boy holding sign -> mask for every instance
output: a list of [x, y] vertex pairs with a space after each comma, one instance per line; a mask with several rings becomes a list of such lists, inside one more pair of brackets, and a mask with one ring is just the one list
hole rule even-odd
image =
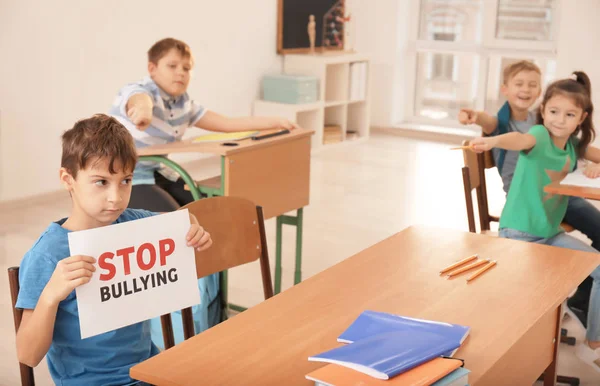
[[[63, 385], [123, 385], [136, 383], [129, 378], [130, 367], [156, 354], [158, 350], [151, 342], [149, 322], [138, 323], [85, 339], [80, 337], [79, 316], [75, 288], [87, 284], [96, 272], [95, 259], [89, 256], [70, 256], [68, 237], [69, 232], [97, 228], [117, 223], [122, 223], [151, 216], [155, 213], [141, 210], [127, 209], [131, 192], [131, 178], [137, 159], [135, 145], [129, 132], [116, 119], [103, 115], [97, 115], [79, 122], [62, 136], [63, 152], [59, 179], [72, 197], [71, 216], [50, 225], [24, 257], [21, 263], [19, 278], [21, 286], [16, 306], [24, 310], [16, 341], [19, 361], [35, 368], [46, 354], [49, 369], [55, 383]], [[202, 250], [208, 248], [212, 242], [209, 234], [200, 227], [195, 217], [190, 215], [191, 226], [186, 236], [187, 245]]]

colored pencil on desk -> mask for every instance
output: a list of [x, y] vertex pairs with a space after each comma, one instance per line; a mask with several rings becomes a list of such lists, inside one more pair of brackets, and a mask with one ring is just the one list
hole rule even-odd
[[471, 270], [485, 264], [487, 264], [491, 261], [488, 259], [483, 259], [458, 269], [454, 271], [452, 271], [447, 274], [447, 278], [450, 278], [463, 273], [467, 271]]
[[454, 269], [467, 263], [470, 262], [478, 257], [478, 256], [479, 255], [475, 254], [471, 256], [457, 262], [445, 268], [441, 271], [440, 270], [440, 274], [443, 274]]
[[467, 278], [467, 282], [469, 282], [473, 280], [481, 275], [485, 272], [497, 265], [497, 261], [491, 261], [491, 262], [482, 268], [477, 271]]
[[451, 150], [471, 150], [473, 149], [472, 146], [458, 146], [460, 147], [455, 147], [449, 149]]

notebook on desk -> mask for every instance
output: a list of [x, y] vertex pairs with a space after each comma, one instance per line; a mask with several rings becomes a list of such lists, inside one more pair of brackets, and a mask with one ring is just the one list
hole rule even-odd
[[222, 133], [218, 133], [210, 134], [199, 136], [193, 139], [192, 142], [197, 143], [223, 142], [226, 141], [233, 141], [245, 139], [257, 135], [260, 131], [243, 131], [245, 132]]
[[441, 356], [445, 353], [451, 352], [461, 344], [455, 340], [450, 340], [445, 336], [425, 331], [417, 332], [406, 330], [379, 334], [309, 357], [309, 361], [332, 363], [358, 371], [378, 379], [389, 379], [410, 370], [419, 365]]
[[468, 378], [470, 371], [462, 367], [455, 370], [451, 373], [439, 380], [432, 384], [431, 386], [468, 386]]
[[462, 344], [469, 334], [470, 328], [462, 325], [412, 318], [386, 313], [366, 310], [337, 338], [338, 342], [347, 343], [351, 343], [369, 337], [384, 333], [399, 331], [430, 332], [444, 336], [446, 339], [457, 342], [457, 347], [450, 352], [444, 353], [447, 356], [453, 356], [458, 348]]
[[420, 365], [411, 370], [389, 380], [382, 380], [371, 377], [363, 373], [344, 367], [333, 364], [326, 365], [317, 370], [306, 375], [306, 379], [314, 381], [316, 386], [424, 386], [428, 386], [443, 378], [462, 366], [462, 361], [457, 359], [439, 358], [435, 359]]
[[583, 174], [583, 168], [579, 168], [573, 172], [568, 174], [560, 183], [560, 185], [567, 185], [584, 187], [595, 188], [600, 188], [600, 178], [589, 178]]

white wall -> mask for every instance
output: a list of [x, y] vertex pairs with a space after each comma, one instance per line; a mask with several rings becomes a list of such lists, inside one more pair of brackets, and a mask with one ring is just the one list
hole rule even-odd
[[191, 96], [210, 109], [229, 115], [247, 115], [251, 113], [251, 103], [259, 94], [260, 79], [264, 73], [281, 71], [281, 60], [275, 53], [277, 0], [182, 0], [175, 2], [154, 0], [100, 1], [56, 0], [1, 0], [0, 5], [0, 51], [2, 56], [0, 75], [0, 200], [9, 200], [61, 189], [57, 181], [60, 158], [60, 135], [77, 120], [97, 112], [106, 112], [119, 88], [128, 82], [136, 81], [146, 74], [146, 51], [156, 40], [169, 36], [184, 40], [190, 45], [196, 59], [194, 74], [189, 90]]
[[[259, 95], [261, 78], [264, 74], [281, 71], [281, 59], [276, 53], [277, 0], [184, 0], [174, 3], [156, 0], [101, 0], [88, 1], [66, 0], [0, 0], [0, 50], [2, 57], [0, 75], [0, 201], [22, 198], [60, 189], [57, 176], [60, 159], [60, 135], [78, 119], [100, 112], [106, 112], [119, 88], [125, 84], [142, 78], [146, 73], [146, 51], [156, 40], [169, 36], [184, 40], [191, 46], [196, 62], [189, 93], [195, 100], [220, 113], [236, 116], [251, 114], [252, 101]], [[402, 105], [406, 97], [403, 86], [405, 75], [404, 65], [410, 16], [410, 2], [405, 0], [347, 0], [347, 8], [353, 19], [354, 49], [372, 54], [371, 104], [372, 126], [390, 126], [404, 118], [393, 114], [404, 109], [393, 109], [397, 105]]]
[[597, 137], [595, 145], [600, 147], [600, 41], [598, 37], [600, 33], [600, 27], [597, 16], [600, 12], [600, 0], [578, 0], [576, 6], [569, 0], [562, 0], [560, 6], [558, 14], [560, 18], [557, 45], [557, 78], [563, 78], [569, 76], [574, 70], [581, 70], [586, 72], [592, 81], [592, 99], [595, 106], [594, 124], [596, 129]]
[[394, 109], [394, 105], [403, 105], [405, 96], [403, 90], [405, 74], [404, 64], [407, 48], [408, 29], [410, 17], [410, 2], [406, 0], [351, 0], [350, 6], [355, 29], [354, 36], [355, 42], [354, 47], [357, 51], [371, 54], [371, 126], [389, 127], [402, 120], [403, 116], [394, 116], [395, 110], [404, 111], [404, 109]]

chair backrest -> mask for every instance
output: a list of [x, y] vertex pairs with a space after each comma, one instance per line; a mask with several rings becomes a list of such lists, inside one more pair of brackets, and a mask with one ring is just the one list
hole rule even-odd
[[[10, 290], [12, 308], [15, 328], [15, 333], [18, 332], [22, 318], [23, 310], [15, 308], [20, 287], [19, 282], [19, 267], [10, 267], [8, 270], [8, 275]], [[35, 386], [33, 368], [19, 362], [21, 381], [21, 386]]]
[[[485, 174], [485, 169], [487, 169], [495, 167], [493, 158], [491, 152], [479, 153], [479, 154], [467, 149], [463, 149], [464, 165], [462, 172], [469, 227], [469, 232], [477, 232], [475, 221], [474, 208], [472, 196], [473, 189], [475, 189], [476, 193], [479, 216], [480, 226], [480, 231], [490, 230], [490, 222], [499, 220], [496, 217], [490, 216], [489, 212]], [[462, 146], [469, 146], [469, 140], [464, 140]]]
[[[238, 266], [260, 259], [260, 264], [264, 296], [266, 300], [273, 296], [273, 286], [271, 276], [262, 208], [247, 199], [236, 197], [215, 197], [195, 201], [179, 209], [187, 209], [194, 214], [203, 228], [210, 233], [213, 244], [209, 249], [201, 252], [196, 252], [196, 263], [197, 277], [199, 278]], [[170, 315], [163, 315], [161, 319], [165, 349], [171, 348], [174, 344], [173, 332]], [[182, 310], [182, 320], [185, 340], [195, 335], [191, 308]]]

